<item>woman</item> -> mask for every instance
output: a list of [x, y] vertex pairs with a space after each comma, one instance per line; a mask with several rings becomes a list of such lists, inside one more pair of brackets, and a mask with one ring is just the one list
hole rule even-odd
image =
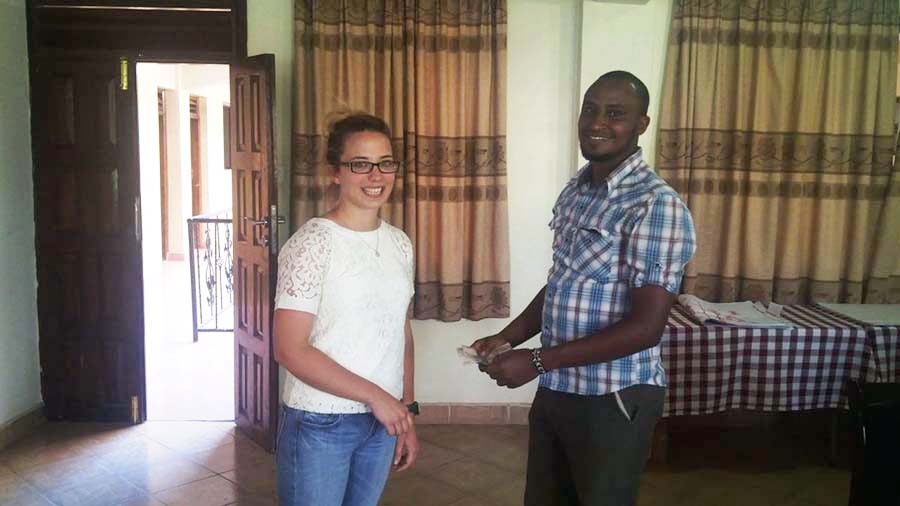
[[391, 194], [399, 164], [392, 157], [389, 128], [383, 120], [369, 115], [355, 114], [336, 121], [329, 130], [326, 157], [339, 192], [336, 206], [323, 216], [307, 221], [289, 240], [280, 252], [274, 327], [276, 361], [287, 369], [277, 447], [278, 487], [281, 506], [376, 506], [391, 469], [404, 470], [414, 462], [418, 449], [413, 419], [407, 405], [413, 402], [413, 340], [407, 312], [413, 292], [412, 246], [405, 233], [379, 219], [379, 210]]

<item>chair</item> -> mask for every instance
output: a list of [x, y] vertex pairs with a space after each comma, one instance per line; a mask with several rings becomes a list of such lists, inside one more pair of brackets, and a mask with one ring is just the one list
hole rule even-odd
[[900, 383], [862, 383], [852, 380], [848, 385], [848, 397], [856, 441], [853, 456], [849, 506], [900, 506]]

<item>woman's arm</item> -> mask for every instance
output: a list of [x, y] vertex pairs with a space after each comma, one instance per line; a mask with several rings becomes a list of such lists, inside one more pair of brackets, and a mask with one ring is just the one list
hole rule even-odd
[[404, 369], [403, 384], [403, 402], [406, 404], [412, 403], [415, 399], [414, 384], [415, 369], [414, 364], [414, 343], [410, 320], [406, 319], [405, 327]]
[[[415, 462], [418, 452], [418, 443], [414, 424], [411, 424], [409, 431], [399, 437], [395, 450], [393, 465], [394, 471], [401, 471], [407, 469]], [[407, 405], [415, 400], [414, 385], [414, 343], [410, 320], [406, 320], [405, 329], [404, 370], [403, 385], [403, 404]]]
[[307, 312], [283, 309], [276, 309], [274, 319], [274, 352], [276, 361], [294, 376], [312, 387], [337, 396], [365, 403], [371, 407], [374, 415], [385, 427], [392, 436], [406, 433], [412, 425], [412, 418], [405, 405], [375, 384], [347, 370], [325, 354], [308, 343], [316, 315]]

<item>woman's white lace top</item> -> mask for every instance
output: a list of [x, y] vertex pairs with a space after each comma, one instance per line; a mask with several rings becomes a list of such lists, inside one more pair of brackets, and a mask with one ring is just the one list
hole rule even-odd
[[[408, 307], [413, 293], [413, 252], [410, 240], [403, 231], [382, 221], [378, 229], [367, 232], [353, 231], [324, 218], [313, 218], [296, 231], [279, 252], [275, 308], [308, 312], [316, 316], [308, 342], [350, 371], [376, 384], [396, 398], [401, 398], [403, 385], [404, 330]], [[371, 411], [367, 405], [321, 391], [304, 383], [287, 371], [282, 400], [290, 407], [321, 413], [359, 413]]]

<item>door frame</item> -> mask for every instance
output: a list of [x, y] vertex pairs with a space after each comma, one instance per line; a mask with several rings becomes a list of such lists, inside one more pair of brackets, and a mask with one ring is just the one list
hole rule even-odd
[[[38, 77], [35, 64], [38, 60], [31, 55], [48, 54], [88, 54], [93, 55], [128, 56], [130, 67], [130, 77], [136, 89], [136, 63], [155, 63], [222, 64], [227, 65], [247, 58], [247, 0], [231, 0], [231, 52], [227, 56], [222, 52], [197, 50], [187, 47], [171, 46], [165, 49], [147, 49], [140, 47], [128, 47], [131, 41], [118, 40], [110, 35], [108, 40], [114, 42], [108, 47], [87, 48], [67, 45], [58, 40], [53, 40], [57, 45], [45, 45], [37, 40], [40, 11], [60, 5], [75, 7], [101, 4], [113, 8], [146, 6], [149, 2], [138, 0], [105, 0], [101, 2], [72, 0], [50, 2], [43, 0], [26, 0], [27, 41], [29, 57], [29, 76], [32, 87]], [[137, 405], [132, 408], [132, 422], [143, 423], [147, 418], [146, 338], [141, 330], [140, 367], [143, 373], [138, 386], [140, 397]], [[197, 8], [218, 6], [223, 2], [209, 0], [186, 2], [174, 0], [149, 4], [160, 10], [168, 10], [187, 6]], [[32, 157], [35, 161], [37, 146], [32, 142]], [[134, 145], [139, 145], [139, 132], [135, 131]], [[139, 177], [140, 171], [151, 168], [140, 168], [139, 158], [136, 162]], [[142, 194], [138, 184], [136, 196], [139, 202]], [[141, 247], [137, 253], [140, 263], [143, 252]], [[143, 279], [140, 289], [143, 298]], [[144, 316], [142, 308], [140, 312], [142, 321]], [[148, 20], [143, 27], [152, 22]], [[139, 156], [136, 150], [133, 156]], [[138, 114], [135, 106], [134, 115]], [[40, 313], [40, 300], [38, 309]]]

